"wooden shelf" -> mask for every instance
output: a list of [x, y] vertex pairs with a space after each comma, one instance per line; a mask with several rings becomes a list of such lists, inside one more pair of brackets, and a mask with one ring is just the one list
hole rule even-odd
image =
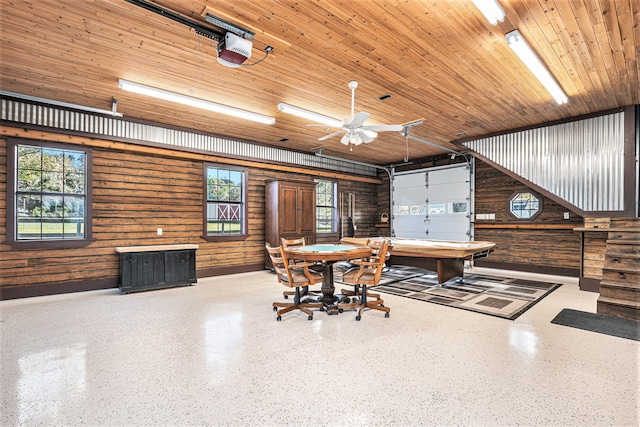
[[474, 223], [474, 228], [479, 229], [533, 229], [556, 230], [575, 230], [575, 224], [562, 224], [558, 223], [554, 224], [532, 223], [478, 223]]
[[618, 227], [614, 228], [590, 228], [581, 227], [577, 228], [573, 228], [574, 231], [589, 232], [627, 232], [640, 233], [640, 229], [628, 228], [622, 228]]

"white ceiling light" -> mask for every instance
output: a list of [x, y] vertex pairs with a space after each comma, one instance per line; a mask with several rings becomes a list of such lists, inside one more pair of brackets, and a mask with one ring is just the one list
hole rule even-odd
[[253, 121], [264, 124], [271, 125], [275, 123], [275, 118], [231, 107], [196, 98], [191, 97], [136, 83], [121, 79], [119, 79], [119, 88], [132, 92], [164, 100], [202, 109], [239, 118]]
[[307, 110], [287, 104], [283, 103], [278, 103], [278, 109], [283, 112], [294, 115], [318, 123], [324, 124], [331, 127], [335, 127], [339, 128], [342, 127], [342, 121], [337, 119], [326, 116]]
[[506, 34], [506, 40], [511, 48], [552, 96], [558, 104], [563, 104], [568, 101], [568, 97], [540, 59], [538, 57], [521, 35], [517, 29]]
[[472, 0], [472, 1], [490, 23], [495, 26], [499, 20], [499, 22], [503, 22], [505, 17], [505, 13], [501, 6], [497, 2], [497, 0]]

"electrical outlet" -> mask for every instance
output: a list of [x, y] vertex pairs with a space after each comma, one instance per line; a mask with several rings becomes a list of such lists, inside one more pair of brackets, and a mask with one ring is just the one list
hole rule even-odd
[[564, 219], [566, 220], [570, 219], [570, 213], [568, 212], [564, 212]]
[[162, 228], [157, 228], [157, 234], [158, 236], [162, 236], [163, 235], [163, 231]]

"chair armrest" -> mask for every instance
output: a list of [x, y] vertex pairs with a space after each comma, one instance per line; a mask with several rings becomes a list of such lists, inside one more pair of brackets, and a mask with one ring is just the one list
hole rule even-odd
[[377, 262], [367, 261], [365, 260], [357, 259], [355, 260], [349, 261], [355, 265], [362, 266], [369, 266], [376, 265], [379, 263]]
[[289, 267], [291, 269], [304, 269], [315, 265], [314, 263], [306, 262], [297, 262], [294, 264], [290, 264]]

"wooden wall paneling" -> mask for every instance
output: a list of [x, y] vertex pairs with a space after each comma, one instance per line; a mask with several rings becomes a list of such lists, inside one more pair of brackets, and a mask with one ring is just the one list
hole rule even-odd
[[549, 199], [543, 197], [543, 212], [532, 221], [517, 221], [508, 213], [508, 201], [515, 191], [530, 191], [527, 187], [483, 162], [476, 160], [475, 215], [495, 213], [495, 220], [475, 220], [474, 240], [487, 240], [497, 243], [496, 248], [486, 261], [478, 259], [477, 263], [480, 267], [483, 263], [526, 264], [543, 268], [569, 269], [579, 271], [581, 264], [581, 236], [572, 228], [582, 226], [583, 218], [572, 213], [569, 220], [563, 220], [565, 208]]
[[[176, 152], [164, 149], [125, 145], [90, 139], [40, 133], [44, 137], [63, 142], [94, 146], [93, 163], [93, 242], [85, 248], [48, 250], [43, 249], [21, 250], [0, 243], [0, 292], [4, 289], [13, 291], [17, 288], [30, 288], [46, 294], [48, 290], [66, 283], [87, 284], [100, 282], [103, 288], [105, 279], [116, 286], [119, 272], [119, 263], [115, 247], [122, 246], [193, 243], [200, 245], [196, 254], [197, 270], [205, 273], [230, 272], [234, 269], [255, 269], [257, 265], [264, 265], [265, 213], [265, 181], [275, 179], [292, 179], [312, 182], [315, 175], [293, 172], [293, 167], [274, 168], [266, 163], [262, 169], [256, 161], [248, 167], [247, 201], [248, 205], [248, 236], [246, 240], [229, 242], [207, 242], [202, 239], [203, 191], [203, 164], [221, 162], [219, 157]], [[370, 198], [378, 184], [341, 178], [337, 181], [341, 185], [347, 184], [355, 187], [363, 206], [373, 206], [376, 198]], [[6, 192], [6, 140], [0, 137], [0, 189]], [[6, 196], [0, 199], [0, 212], [6, 219]], [[362, 214], [364, 230], [368, 228], [369, 214]], [[2, 224], [0, 242], [6, 239], [5, 220]], [[157, 228], [163, 228], [163, 236], [157, 236]]]

